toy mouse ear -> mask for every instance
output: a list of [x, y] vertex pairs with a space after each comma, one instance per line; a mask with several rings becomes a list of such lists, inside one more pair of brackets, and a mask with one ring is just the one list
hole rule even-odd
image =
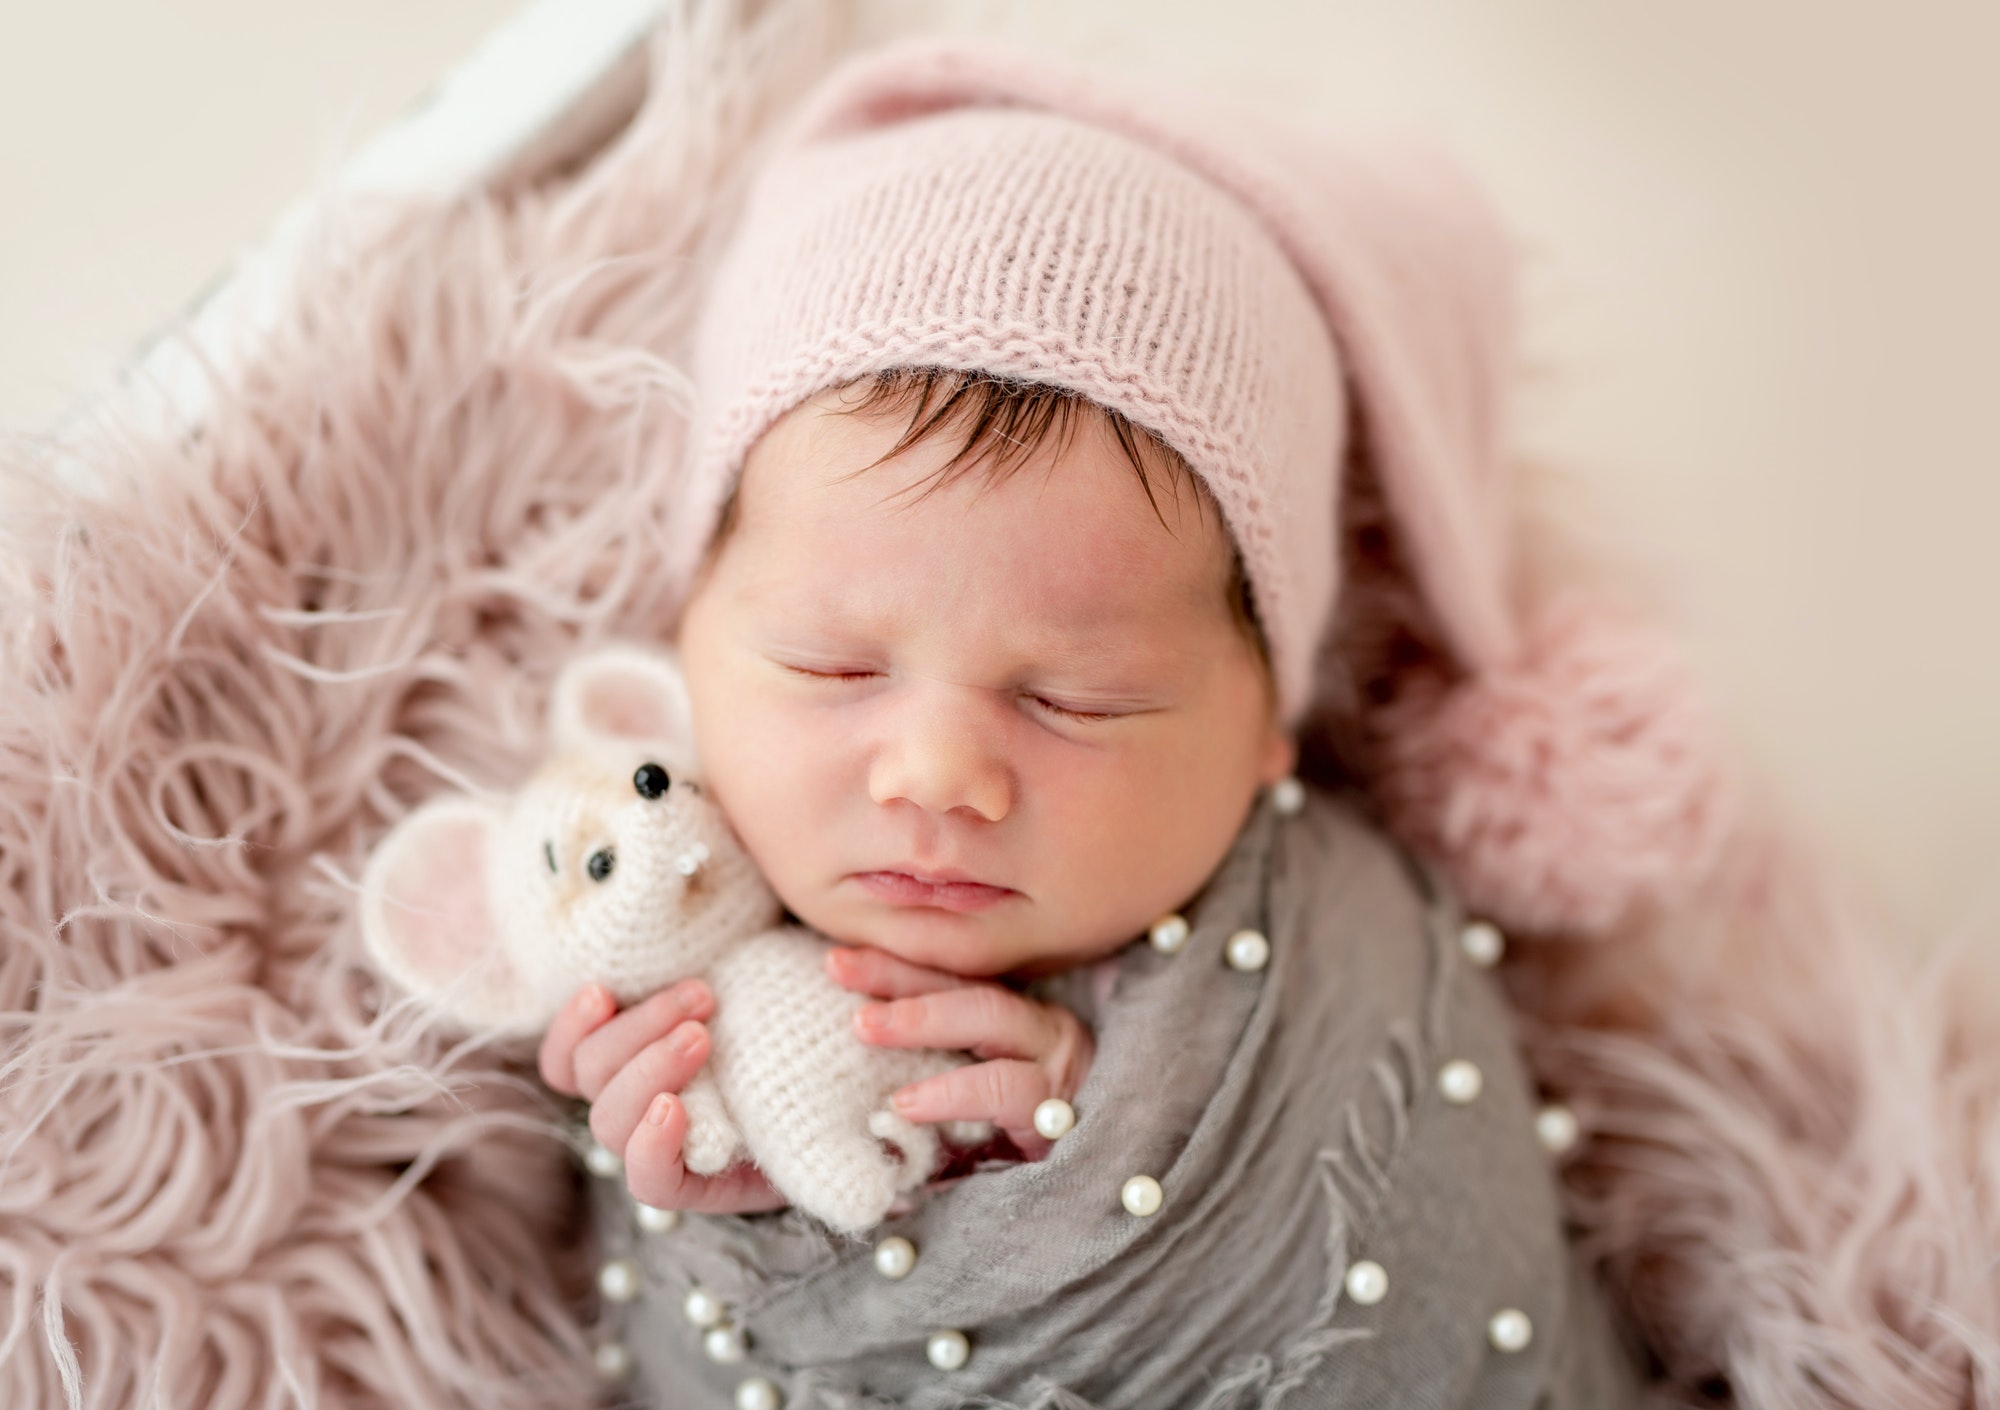
[[572, 661], [559, 676], [554, 689], [552, 731], [558, 751], [599, 751], [609, 747], [628, 752], [627, 745], [658, 754], [671, 772], [690, 772], [695, 766], [691, 702], [677, 653], [668, 648], [620, 644], [597, 649]]
[[365, 867], [360, 911], [363, 939], [374, 963], [401, 987], [430, 1000], [462, 1024], [473, 1027], [527, 1028], [531, 994], [504, 946], [492, 895], [488, 858], [503, 815], [497, 806], [461, 796], [447, 796], [428, 802], [397, 824], [378, 844]]

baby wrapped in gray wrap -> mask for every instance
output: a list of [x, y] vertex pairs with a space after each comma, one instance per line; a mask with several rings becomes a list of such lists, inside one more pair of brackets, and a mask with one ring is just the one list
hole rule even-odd
[[[1034, 991], [1073, 1006], [1096, 1031], [1097, 1059], [1074, 1104], [1078, 1122], [1040, 1163], [991, 1165], [931, 1189], [864, 1240], [841, 1238], [799, 1213], [683, 1218], [665, 1232], [643, 1232], [619, 1180], [599, 1181], [597, 1211], [607, 1258], [632, 1257], [642, 1272], [637, 1300], [608, 1312], [638, 1368], [629, 1403], [696, 1410], [734, 1406], [1024, 1410], [1209, 1410], [1443, 1407], [1597, 1410], [1634, 1403], [1634, 1372], [1591, 1283], [1574, 1265], [1560, 1225], [1552, 1158], [1535, 1137], [1536, 1106], [1497, 984], [1461, 953], [1465, 915], [1435, 872], [1410, 859], [1345, 800], [1314, 792], [1294, 817], [1262, 800], [1223, 865], [1188, 912], [1190, 939], [1171, 954], [1138, 940], [1098, 966], [1038, 981]], [[741, 1360], [713, 1361], [685, 1306], [695, 1290], [703, 1320], [724, 1317]], [[1243, 971], [1224, 961], [1228, 938], [1248, 928], [1269, 937], [1268, 963]], [[917, 1251], [906, 1276], [884, 1277], [870, 1247], [897, 1236]], [[1139, 1175], [1155, 1177], [1165, 1197], [1154, 1214], [1129, 1213], [1120, 1191]]]

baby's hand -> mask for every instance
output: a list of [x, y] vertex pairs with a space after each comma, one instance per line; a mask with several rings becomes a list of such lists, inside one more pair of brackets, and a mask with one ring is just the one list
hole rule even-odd
[[607, 1148], [623, 1155], [627, 1185], [635, 1199], [658, 1208], [711, 1213], [734, 1213], [782, 1208], [787, 1202], [752, 1164], [739, 1164], [711, 1177], [691, 1174], [680, 1159], [689, 1116], [679, 1096], [709, 1055], [709, 1036], [702, 1020], [713, 1014], [713, 996], [704, 984], [690, 978], [620, 1013], [611, 994], [600, 985], [585, 985], [560, 1011], [540, 1044], [539, 1065], [543, 1079], [553, 1090], [589, 1100], [591, 1133]]
[[1091, 1031], [1066, 1007], [1034, 1001], [996, 983], [974, 980], [914, 964], [872, 947], [836, 947], [826, 957], [828, 973], [844, 988], [891, 1001], [862, 1007], [855, 1015], [855, 1031], [864, 1041], [885, 1046], [969, 1051], [979, 1059], [899, 1090], [893, 1098], [898, 1111], [915, 1122], [985, 1120], [995, 1122], [1029, 1161], [1043, 1158], [1052, 1146], [1032, 1125], [1036, 1106], [1050, 1096], [1070, 1100], [1083, 1083], [1095, 1052]]

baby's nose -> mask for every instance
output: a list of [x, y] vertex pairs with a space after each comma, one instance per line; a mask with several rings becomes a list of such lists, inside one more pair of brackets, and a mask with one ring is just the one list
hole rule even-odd
[[881, 805], [901, 800], [941, 815], [964, 811], [990, 822], [1001, 822], [1012, 810], [1016, 785], [990, 704], [974, 697], [984, 693], [941, 688], [927, 692], [900, 714], [891, 733], [875, 754], [869, 777], [870, 798]]

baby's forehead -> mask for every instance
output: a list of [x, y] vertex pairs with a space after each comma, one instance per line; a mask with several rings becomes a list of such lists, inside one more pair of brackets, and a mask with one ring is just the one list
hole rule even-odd
[[[795, 407], [755, 444], [713, 550], [732, 597], [756, 611], [758, 631], [777, 621], [842, 640], [908, 629], [915, 620], [958, 626], [1026, 655], [1190, 661], [1246, 644], [1267, 673], [1269, 656], [1243, 562], [1216, 503], [1186, 463], [1149, 440], [1134, 453], [1107, 420], [1078, 420], [1065, 435], [1044, 421], [1029, 425], [1032, 444], [1005, 467], [990, 459], [952, 464], [968, 438], [962, 426], [906, 444], [910, 415], [855, 415], [856, 396], [844, 390]], [[1236, 641], [1221, 640], [1216, 627], [1228, 627]]]

